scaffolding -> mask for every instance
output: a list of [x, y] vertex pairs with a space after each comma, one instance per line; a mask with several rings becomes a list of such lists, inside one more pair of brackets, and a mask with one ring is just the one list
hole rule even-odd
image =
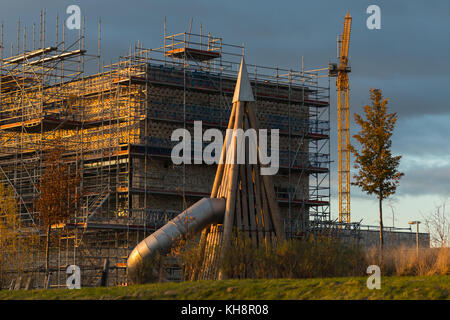
[[[77, 39], [68, 46], [64, 38], [58, 42], [58, 30], [54, 46], [46, 46], [44, 13], [40, 27], [39, 46], [27, 50], [25, 30], [22, 51], [4, 59], [3, 32], [1, 41], [0, 86], [1, 98], [0, 121], [0, 181], [12, 187], [18, 200], [23, 228], [43, 238], [32, 200], [39, 197], [39, 180], [44, 169], [43, 154], [61, 140], [65, 151], [63, 159], [81, 176], [79, 190], [81, 200], [74, 217], [52, 227], [54, 242], [50, 263], [53, 274], [51, 286], [65, 286], [65, 268], [72, 263], [82, 268], [82, 286], [97, 286], [105, 259], [109, 260], [112, 273], [108, 283], [117, 285], [126, 282], [126, 257], [136, 244], [200, 198], [209, 195], [216, 166], [206, 165], [174, 165], [170, 158], [175, 142], [170, 139], [173, 130], [181, 127], [193, 132], [193, 121], [202, 121], [203, 129], [212, 128], [226, 129], [232, 106], [231, 100], [244, 46], [223, 43], [222, 38], [200, 33], [166, 34], [166, 25], [161, 48], [145, 49], [141, 42], [136, 43], [125, 56], [110, 65], [100, 66], [100, 48], [97, 56], [88, 56], [84, 43], [84, 22]], [[305, 71], [302, 63], [301, 71], [247, 64], [255, 99], [255, 108], [261, 128], [280, 129], [280, 169], [274, 180], [276, 194], [288, 237], [301, 236], [318, 223], [330, 221], [329, 133], [330, 129], [329, 99], [330, 93], [328, 67]], [[36, 278], [36, 287], [43, 285], [43, 255], [41, 251], [26, 270]], [[98, 60], [98, 73], [85, 75], [84, 66], [87, 59]], [[173, 279], [180, 278], [175, 267], [169, 271]]]

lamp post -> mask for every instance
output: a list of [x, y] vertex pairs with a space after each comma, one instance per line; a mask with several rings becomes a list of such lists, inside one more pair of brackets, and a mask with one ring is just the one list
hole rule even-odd
[[419, 228], [419, 224], [422, 222], [418, 221], [412, 221], [408, 222], [410, 225], [414, 225], [415, 223], [416, 227], [416, 253], [418, 259], [419, 253], [419, 247], [418, 238]]

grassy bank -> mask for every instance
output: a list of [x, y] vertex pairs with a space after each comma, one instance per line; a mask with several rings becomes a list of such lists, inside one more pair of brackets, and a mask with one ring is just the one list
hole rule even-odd
[[86, 288], [78, 290], [59, 289], [51, 290], [11, 291], [0, 291], [0, 299], [191, 299], [195, 300], [212, 299], [224, 300], [229, 299], [335, 299], [450, 299], [450, 276], [430, 276], [426, 277], [382, 277], [381, 290], [369, 290], [366, 286], [367, 277], [359, 278], [349, 278], [295, 279], [249, 280], [203, 281], [175, 283], [158, 283], [125, 287], [93, 288]]

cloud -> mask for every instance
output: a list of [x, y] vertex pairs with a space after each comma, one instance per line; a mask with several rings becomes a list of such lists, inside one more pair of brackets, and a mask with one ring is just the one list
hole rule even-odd
[[409, 118], [403, 118], [399, 117], [393, 138], [393, 149], [395, 153], [402, 154], [426, 160], [432, 158], [439, 160], [450, 156], [449, 132], [450, 114], [442, 115], [419, 115]]
[[405, 175], [401, 180], [398, 190], [398, 195], [431, 195], [450, 196], [450, 164], [443, 166], [416, 166], [408, 169], [405, 173]]

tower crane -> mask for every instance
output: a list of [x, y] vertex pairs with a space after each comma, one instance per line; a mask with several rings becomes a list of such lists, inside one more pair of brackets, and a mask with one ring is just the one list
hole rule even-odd
[[344, 20], [344, 28], [343, 32], [338, 38], [338, 50], [339, 60], [338, 64], [330, 64], [330, 76], [336, 77], [337, 97], [338, 139], [338, 156], [339, 202], [339, 222], [350, 223], [350, 149], [349, 120], [349, 83], [348, 74], [351, 70], [348, 61], [348, 57], [352, 19], [348, 11]]

